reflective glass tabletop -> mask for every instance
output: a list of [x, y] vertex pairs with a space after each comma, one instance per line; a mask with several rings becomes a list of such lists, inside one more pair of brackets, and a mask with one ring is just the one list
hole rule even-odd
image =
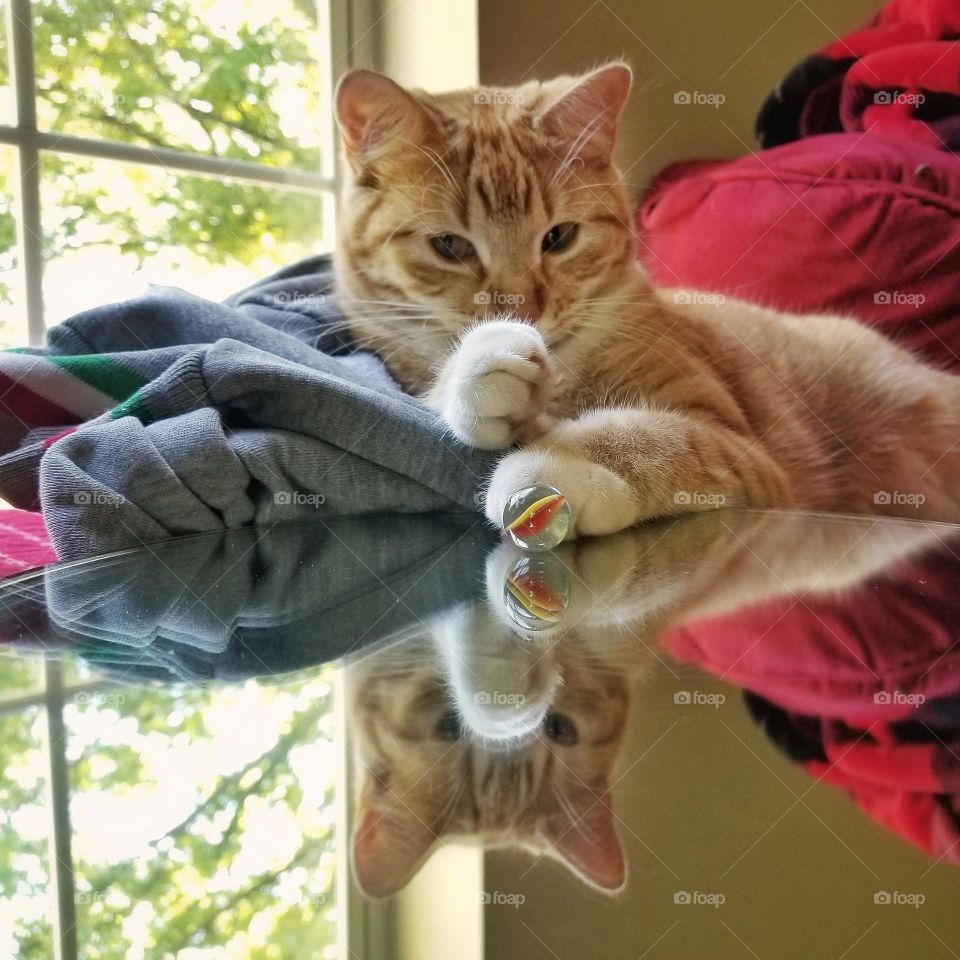
[[526, 555], [469, 517], [372, 517], [239, 530], [175, 540], [105, 557], [33, 571], [0, 584], [0, 957], [276, 960], [390, 960], [759, 958], [769, 960], [959, 956], [960, 945], [960, 529], [948, 525], [782, 513], [716, 511]]

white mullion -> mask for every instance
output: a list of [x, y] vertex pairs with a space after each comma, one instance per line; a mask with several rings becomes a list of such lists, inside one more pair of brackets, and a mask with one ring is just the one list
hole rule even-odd
[[334, 69], [335, 51], [343, 45], [347, 24], [344, 0], [316, 0], [317, 21], [321, 40], [321, 61], [318, 65], [320, 77], [320, 88], [319, 92], [320, 108], [319, 120], [321, 140], [320, 167], [321, 173], [332, 182], [337, 178], [336, 130], [333, 115], [333, 91], [337, 76]]
[[[25, 140], [18, 145], [17, 164], [18, 189], [16, 196], [19, 269], [27, 319], [28, 341], [33, 345], [42, 344], [45, 334], [42, 283], [43, 260], [39, 157], [38, 148]], [[17, 129], [25, 133], [36, 132], [35, 78], [30, 0], [11, 0], [7, 5], [7, 30], [16, 103]]]
[[76, 897], [72, 849], [72, 834], [69, 811], [70, 799], [69, 767], [66, 758], [66, 741], [67, 733], [63, 718], [64, 694], [61, 662], [49, 659], [44, 662], [44, 672], [46, 695], [46, 743], [48, 759], [48, 805], [51, 828], [49, 840], [51, 892], [55, 903], [53, 944], [55, 960], [77, 960]]
[[40, 131], [19, 124], [15, 126], [0, 125], [0, 142], [17, 146], [22, 150], [57, 152], [104, 159], [158, 166], [172, 172], [181, 172], [267, 184], [275, 187], [312, 192], [332, 191], [336, 186], [333, 178], [310, 172], [271, 167], [243, 161], [190, 153], [169, 148], [145, 147], [117, 141], [99, 140]]

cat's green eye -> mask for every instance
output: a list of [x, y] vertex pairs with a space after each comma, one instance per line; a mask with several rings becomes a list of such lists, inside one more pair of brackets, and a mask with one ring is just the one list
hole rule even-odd
[[572, 746], [579, 742], [579, 735], [574, 721], [567, 715], [550, 711], [544, 719], [544, 732], [548, 739], [562, 746]]
[[476, 256], [476, 252], [470, 241], [458, 235], [448, 233], [430, 237], [430, 243], [435, 252], [446, 260], [453, 262], [463, 262], [472, 259]]
[[547, 253], [558, 253], [570, 247], [578, 234], [579, 224], [572, 222], [563, 222], [553, 226], [544, 236], [542, 242], [542, 252]]

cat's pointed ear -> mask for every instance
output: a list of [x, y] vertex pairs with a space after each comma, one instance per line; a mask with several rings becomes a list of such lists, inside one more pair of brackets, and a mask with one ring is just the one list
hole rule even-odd
[[628, 98], [632, 81], [632, 72], [626, 64], [617, 62], [600, 68], [578, 79], [536, 119], [536, 124], [546, 135], [575, 148], [573, 154], [592, 164], [607, 165], [612, 157], [620, 114]]
[[354, 876], [359, 887], [366, 895], [376, 898], [385, 898], [393, 895], [405, 886], [428, 855], [437, 838], [431, 829], [421, 822], [414, 813], [399, 805], [385, 808], [386, 799], [378, 796], [370, 789], [364, 789], [359, 802], [352, 842], [352, 856]]
[[369, 70], [355, 70], [346, 74], [340, 81], [335, 94], [335, 112], [348, 157], [372, 158], [388, 149], [393, 144], [416, 143], [426, 138], [431, 122], [426, 111], [413, 95], [385, 76]]
[[599, 793], [579, 787], [568, 795], [569, 809], [558, 811], [547, 817], [543, 825], [544, 839], [551, 847], [553, 854], [583, 879], [594, 886], [611, 893], [621, 890], [626, 882], [626, 863], [624, 850], [616, 830], [610, 794], [606, 789]]

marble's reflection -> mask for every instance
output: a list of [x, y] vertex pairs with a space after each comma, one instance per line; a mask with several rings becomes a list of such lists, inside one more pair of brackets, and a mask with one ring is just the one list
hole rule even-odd
[[[553, 556], [552, 594], [564, 593], [563, 612], [525, 629], [514, 605], [516, 566], [528, 559], [507, 543], [492, 550], [485, 563], [486, 596], [456, 605], [428, 622], [420, 636], [352, 664], [347, 673], [358, 775], [353, 861], [359, 886], [373, 896], [390, 896], [408, 881], [436, 844], [448, 838], [478, 836], [487, 847], [514, 846], [558, 860], [589, 885], [612, 892], [623, 888], [627, 872], [613, 795], [629, 713], [643, 707], [642, 674], [654, 657], [687, 660], [748, 691], [749, 707], [772, 739], [819, 778], [848, 788], [868, 813], [939, 857], [952, 857], [960, 839], [953, 797], [960, 681], [953, 638], [960, 600], [957, 543], [948, 527], [902, 523], [855, 523], [811, 516], [729, 513], [695, 517], [562, 546]], [[917, 760], [929, 759], [927, 780], [903, 781], [903, 767], [917, 769]]]

